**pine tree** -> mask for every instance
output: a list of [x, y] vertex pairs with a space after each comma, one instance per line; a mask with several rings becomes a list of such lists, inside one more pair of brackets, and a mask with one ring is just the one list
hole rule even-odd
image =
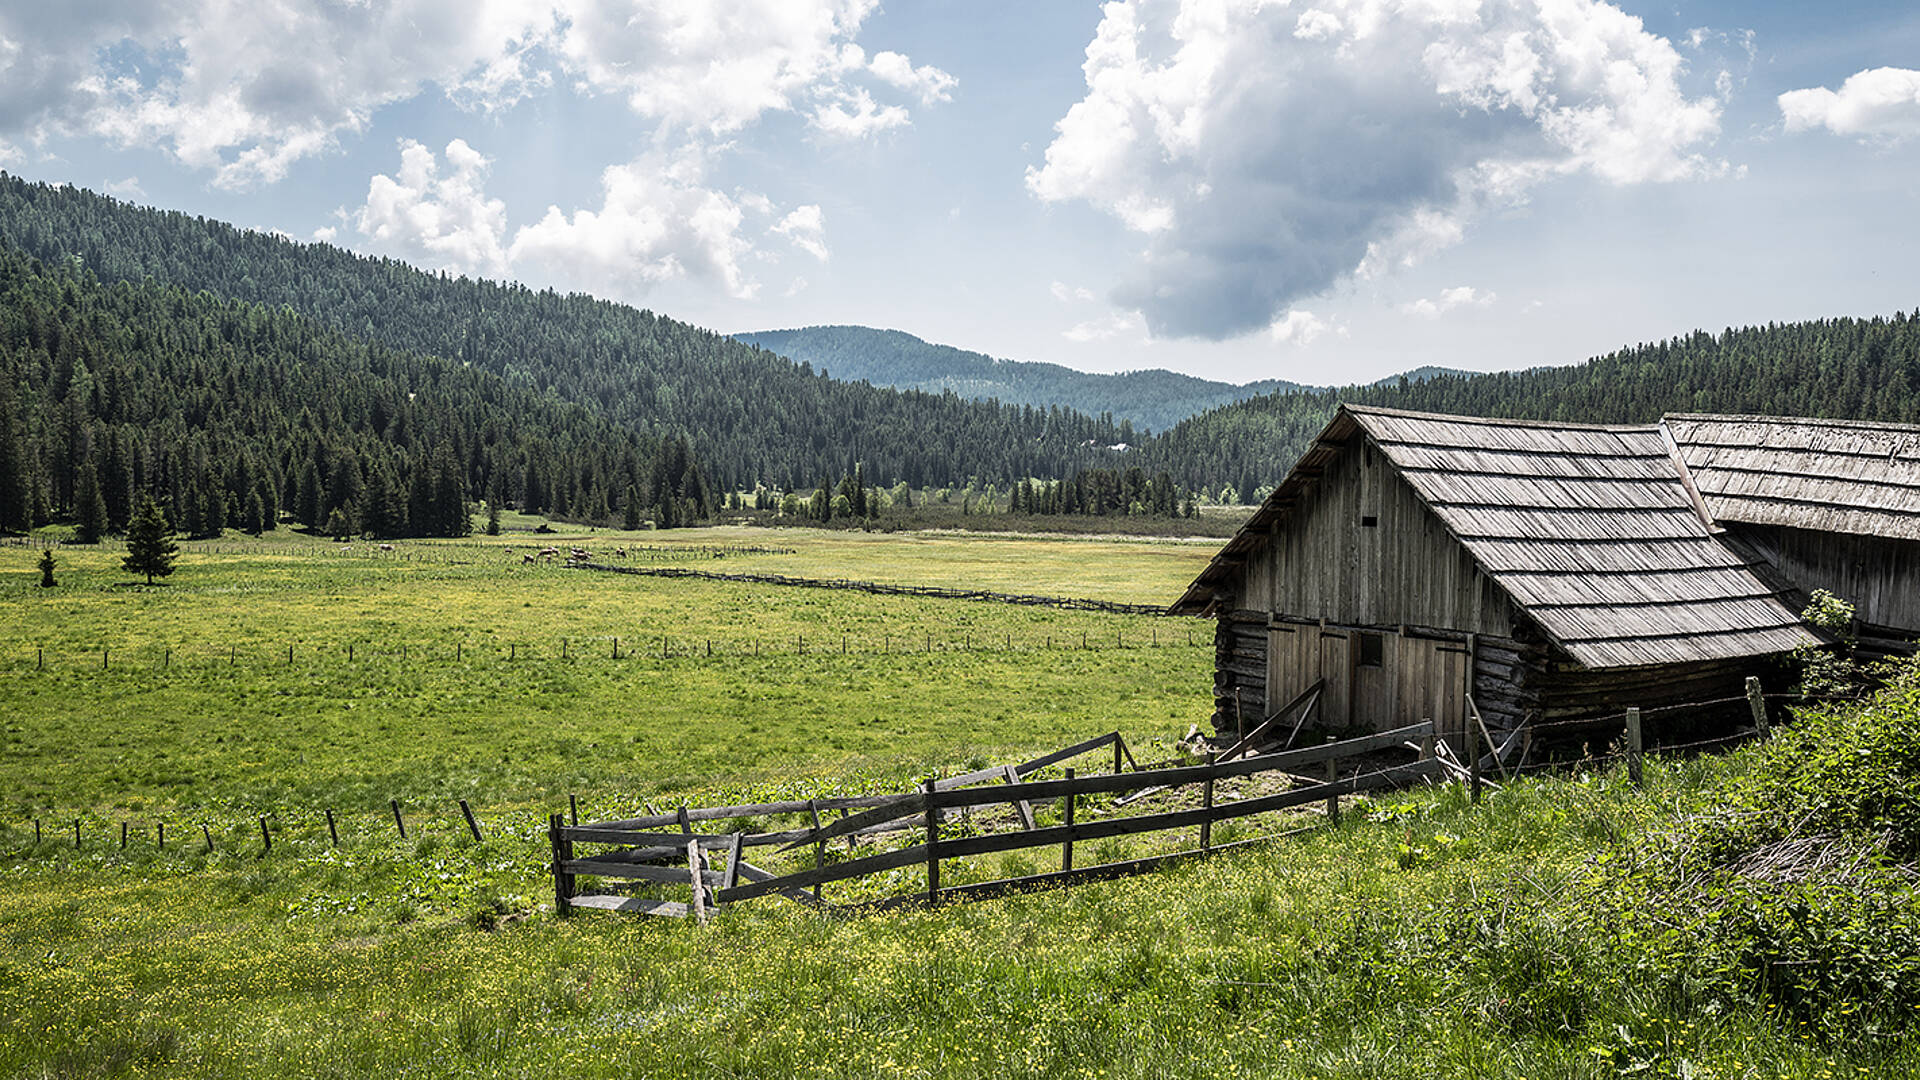
[[485, 529], [488, 536], [499, 536], [501, 532], [501, 517], [498, 502], [490, 500], [488, 504], [488, 510]]
[[107, 510], [99, 488], [97, 461], [90, 454], [80, 467], [76, 479], [75, 502], [76, 538], [81, 544], [98, 544], [108, 528]]
[[178, 549], [162, 508], [150, 495], [142, 493], [138, 508], [129, 524], [126, 541], [128, 554], [123, 561], [123, 569], [131, 573], [146, 575], [148, 584], [156, 577], [170, 576]]
[[639, 494], [635, 485], [630, 483], [626, 487], [624, 497], [624, 528], [630, 531], [638, 531], [642, 525], [642, 508]]

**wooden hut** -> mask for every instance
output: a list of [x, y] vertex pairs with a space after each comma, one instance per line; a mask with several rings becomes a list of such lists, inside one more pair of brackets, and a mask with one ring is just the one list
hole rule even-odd
[[1468, 696], [1497, 738], [1532, 721], [1601, 722], [1629, 703], [1649, 708], [1739, 695], [1746, 675], [1773, 670], [1778, 654], [1818, 641], [1707, 520], [1658, 425], [1606, 426], [1480, 419], [1344, 406], [1263, 505], [1199, 575], [1171, 611], [1216, 618], [1215, 726], [1224, 733], [1249, 729], [1323, 679], [1318, 724], [1331, 729], [1381, 729], [1433, 717], [1449, 733], [1465, 734]]
[[1882, 652], [1913, 651], [1912, 639], [1920, 633], [1920, 427], [1885, 423], [1753, 416], [1669, 415], [1664, 422], [1706, 510], [1731, 546], [1753, 558], [1763, 576], [1782, 589], [1797, 611], [1814, 589], [1823, 589], [1854, 604], [1862, 643]]

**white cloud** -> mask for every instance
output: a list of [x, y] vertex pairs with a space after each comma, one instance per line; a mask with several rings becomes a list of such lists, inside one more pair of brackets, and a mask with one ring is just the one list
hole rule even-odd
[[379, 109], [434, 89], [464, 108], [493, 112], [560, 82], [586, 95], [619, 95], [636, 115], [654, 125], [655, 146], [711, 140], [740, 131], [771, 112], [824, 120], [837, 135], [865, 135], [907, 122], [904, 106], [873, 102], [859, 79], [899, 88], [928, 105], [950, 98], [953, 77], [894, 52], [877, 53], [871, 68], [855, 39], [877, 0], [533, 0], [92, 0], [0, 11], [0, 137], [38, 142], [60, 134], [90, 133], [127, 145], [158, 146], [228, 189], [277, 182], [302, 158], [327, 152], [343, 137], [366, 131]]
[[951, 100], [951, 93], [958, 81], [950, 74], [930, 65], [916, 68], [908, 57], [897, 52], [883, 51], [876, 54], [868, 66], [872, 73], [894, 87], [915, 94], [922, 105], [931, 105]]
[[583, 289], [635, 298], [656, 283], [685, 278], [718, 282], [732, 297], [744, 299], [757, 295], [759, 285], [740, 265], [752, 246], [740, 233], [747, 210], [739, 198], [706, 186], [706, 160], [700, 153], [684, 152], [672, 157], [654, 156], [605, 169], [602, 175], [602, 206], [597, 210], [577, 209], [571, 216], [552, 206], [539, 222], [519, 229], [507, 253], [510, 261], [540, 265], [551, 275]]
[[430, 149], [409, 139], [401, 143], [401, 166], [396, 176], [378, 175], [371, 178], [367, 199], [353, 219], [358, 232], [372, 240], [376, 248], [460, 273], [499, 276], [507, 271], [505, 204], [500, 200], [487, 197], [483, 189], [490, 161], [458, 138], [446, 146], [444, 172]]
[[1092, 291], [1083, 287], [1072, 287], [1063, 282], [1055, 280], [1051, 283], [1050, 288], [1051, 295], [1057, 300], [1064, 303], [1079, 301], [1092, 301], [1097, 298]]
[[[1266, 329], [1270, 337], [1276, 343], [1303, 346], [1308, 345], [1335, 327], [1306, 310], [1290, 309], [1281, 317], [1274, 320]], [[1338, 331], [1344, 336], [1344, 327]]]
[[1885, 67], [1860, 71], [1846, 79], [1837, 92], [1821, 87], [1788, 91], [1777, 98], [1787, 132], [1824, 128], [1838, 135], [1874, 140], [1897, 141], [1920, 134], [1920, 71]]
[[815, 108], [811, 118], [814, 127], [827, 135], [840, 138], [857, 139], [911, 123], [906, 108], [897, 105], [879, 106], [866, 89], [855, 87], [840, 93], [832, 100], [822, 103]]
[[1725, 167], [1701, 152], [1718, 135], [1721, 101], [1685, 91], [1686, 67], [1672, 43], [1645, 31], [1640, 20], [1598, 0], [1320, 0], [1309, 8], [1251, 0], [1117, 0], [1108, 4], [1082, 65], [1088, 92], [1060, 118], [1043, 164], [1027, 171], [1028, 190], [1044, 201], [1084, 200], [1147, 238], [1144, 259], [1113, 292], [1116, 305], [1140, 310], [1155, 334], [1224, 338], [1286, 322], [1290, 306], [1358, 272], [1379, 275], [1461, 239], [1479, 212], [1523, 199], [1530, 188], [1554, 177], [1583, 173], [1617, 185], [1718, 175]]
[[1461, 307], [1488, 307], [1496, 300], [1496, 294], [1492, 292], [1482, 292], [1470, 286], [1461, 286], [1442, 290], [1437, 299], [1421, 298], [1401, 306], [1401, 310], [1408, 314], [1431, 319]]
[[1084, 343], [1110, 339], [1123, 335], [1139, 334], [1144, 341], [1148, 337], [1146, 322], [1140, 313], [1135, 311], [1123, 311], [1079, 323], [1062, 333], [1064, 338], [1077, 343]]
[[83, 130], [124, 144], [161, 146], [185, 165], [213, 172], [215, 185], [238, 189], [282, 179], [295, 161], [329, 149], [340, 134], [363, 131], [377, 108], [413, 97], [429, 84], [476, 108], [501, 107], [518, 99], [541, 80], [525, 63], [529, 45], [551, 22], [551, 14], [508, 0], [399, 0], [382, 4], [209, 0], [144, 3], [136, 1], [91, 5], [98, 19], [59, 40], [70, 51], [56, 64], [72, 81], [34, 113], [11, 118], [15, 129], [43, 136], [50, 130]]
[[822, 208], [814, 203], [797, 207], [780, 220], [770, 231], [775, 234], [784, 236], [796, 246], [823, 262], [829, 259], [829, 251], [825, 242], [825, 225]]
[[123, 200], [137, 200], [147, 198], [146, 194], [137, 176], [130, 176], [117, 181], [112, 181], [105, 184], [105, 191]]
[[311, 235], [314, 241], [322, 243], [331, 243], [337, 235], [337, 227], [329, 226], [324, 226], [315, 229]]

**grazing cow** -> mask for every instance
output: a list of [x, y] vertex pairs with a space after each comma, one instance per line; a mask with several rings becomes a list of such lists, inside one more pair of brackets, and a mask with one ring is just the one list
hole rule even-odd
[[379, 546], [379, 551], [390, 553], [395, 550], [393, 545], [389, 543], [384, 543]]
[[523, 564], [531, 564], [535, 563], [536, 559], [535, 555], [531, 553], [527, 553], [522, 555]]

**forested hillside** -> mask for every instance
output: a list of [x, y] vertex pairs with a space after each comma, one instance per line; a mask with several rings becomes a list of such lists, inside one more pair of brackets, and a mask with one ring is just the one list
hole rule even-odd
[[50, 263], [74, 257], [105, 282], [157, 281], [300, 313], [352, 336], [408, 352], [448, 358], [499, 376], [511, 387], [592, 408], [614, 423], [648, 435], [682, 431], [713, 482], [728, 488], [808, 486], [864, 462], [868, 476], [920, 485], [1065, 475], [1098, 455], [1090, 447], [1120, 441], [1117, 427], [1065, 410], [979, 404], [957, 395], [902, 392], [837, 381], [757, 348], [642, 310], [585, 296], [423, 272], [398, 261], [361, 257], [329, 246], [304, 244], [184, 214], [144, 209], [80, 189], [31, 183], [0, 174], [0, 241]]
[[[1141, 431], [1161, 431], [1195, 414], [1258, 395], [1301, 388], [1286, 380], [1263, 380], [1239, 386], [1159, 369], [1110, 374], [1087, 373], [1052, 363], [1005, 360], [949, 346], [930, 343], [905, 332], [857, 326], [820, 326], [737, 334], [738, 339], [825, 371], [837, 379], [866, 381], [874, 385], [939, 393], [949, 390], [962, 396], [1011, 404], [1069, 408], [1094, 416], [1108, 415]], [[1122, 430], [1121, 441], [1136, 442], [1134, 431]]]
[[1403, 380], [1374, 386], [1273, 394], [1218, 409], [1180, 424], [1142, 448], [1143, 463], [1169, 470], [1178, 481], [1194, 486], [1231, 482], [1245, 498], [1261, 485], [1276, 484], [1342, 401], [1433, 412], [1596, 423], [1648, 422], [1667, 412], [1724, 412], [1920, 422], [1920, 312], [1867, 319], [1845, 318], [1704, 332], [1625, 349], [1573, 366], [1476, 375], [1441, 375], [1422, 381]]
[[0, 531], [15, 531], [55, 519], [75, 521], [84, 540], [124, 528], [140, 492], [151, 492], [167, 505], [175, 528], [192, 536], [217, 535], [222, 529], [269, 530], [282, 508], [311, 526], [378, 535], [459, 534], [468, 530], [468, 500], [488, 497], [600, 518], [628, 491], [654, 494], [656, 462], [668, 460], [655, 440], [487, 372], [358, 340], [300, 316], [150, 281], [105, 285], [72, 261], [47, 265], [0, 246]]

